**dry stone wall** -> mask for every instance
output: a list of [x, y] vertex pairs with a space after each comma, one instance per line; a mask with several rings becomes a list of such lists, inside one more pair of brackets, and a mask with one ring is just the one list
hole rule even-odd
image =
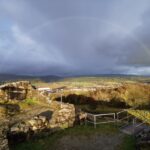
[[42, 112], [36, 116], [30, 119], [22, 121], [17, 123], [12, 126], [11, 127], [9, 131], [9, 138], [11, 139], [15, 139], [16, 141], [18, 140], [14, 137], [19, 137], [20, 140], [22, 138], [19, 136], [23, 135], [23, 139], [21, 140], [24, 140], [40, 135], [44, 133], [46, 134], [50, 134], [56, 131], [66, 128], [71, 127], [74, 125], [76, 117], [74, 105], [70, 104], [62, 104], [60, 109], [56, 110], [52, 112], [51, 110], [43, 112]]
[[29, 81], [21, 81], [17, 82], [7, 83], [5, 84], [0, 86], [0, 101], [16, 100], [23, 100], [28, 98], [32, 98], [36, 95], [37, 91], [34, 88], [30, 83]]
[[9, 150], [8, 145], [8, 141], [7, 136], [6, 138], [8, 128], [8, 124], [4, 122], [0, 122], [0, 150]]

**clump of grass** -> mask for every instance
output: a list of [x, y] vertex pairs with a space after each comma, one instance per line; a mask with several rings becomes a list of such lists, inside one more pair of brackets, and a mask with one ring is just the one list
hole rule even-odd
[[30, 108], [30, 107], [35, 105], [36, 103], [37, 105], [37, 100], [35, 99], [27, 99], [25, 100], [20, 102], [17, 104], [21, 107], [19, 108], [23, 110], [29, 108]]
[[36, 103], [35, 99], [26, 99], [25, 102], [27, 105], [32, 105], [36, 104]]

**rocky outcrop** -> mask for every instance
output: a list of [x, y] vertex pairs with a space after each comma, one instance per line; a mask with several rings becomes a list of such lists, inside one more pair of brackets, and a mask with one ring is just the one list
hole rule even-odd
[[29, 81], [21, 81], [17, 82], [7, 83], [5, 84], [0, 86], [0, 101], [16, 100], [23, 100], [29, 98], [33, 98], [37, 91], [36, 92], [35, 87], [32, 86]]

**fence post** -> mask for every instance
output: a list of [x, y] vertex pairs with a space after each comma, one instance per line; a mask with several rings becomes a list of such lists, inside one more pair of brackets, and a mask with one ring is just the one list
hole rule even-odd
[[133, 134], [135, 131], [135, 118], [133, 118]]
[[88, 113], [85, 119], [85, 124], [87, 127], [87, 121]]
[[116, 114], [114, 112], [114, 124], [116, 121]]
[[94, 114], [94, 128], [96, 128], [96, 116]]
[[118, 127], [118, 115], [119, 114], [115, 113], [116, 117], [116, 124]]

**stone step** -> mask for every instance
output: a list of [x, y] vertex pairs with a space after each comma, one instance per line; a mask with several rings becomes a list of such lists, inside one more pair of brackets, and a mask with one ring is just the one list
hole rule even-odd
[[136, 125], [128, 125], [120, 129], [121, 131], [122, 132], [126, 134], [133, 135], [137, 134], [146, 128], [146, 126], [144, 125], [138, 126], [138, 124], [134, 124]]

